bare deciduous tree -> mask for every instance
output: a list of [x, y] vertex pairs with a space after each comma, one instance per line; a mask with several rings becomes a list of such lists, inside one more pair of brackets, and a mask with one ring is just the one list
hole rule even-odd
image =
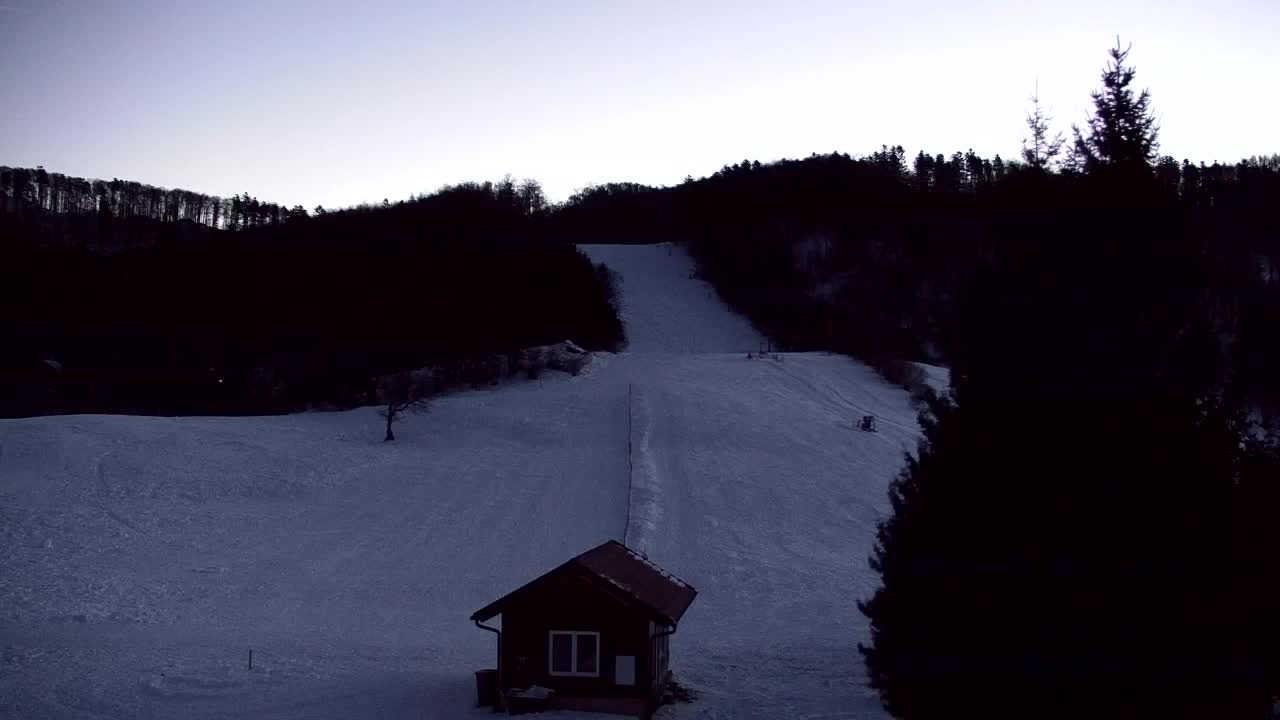
[[427, 397], [415, 388], [411, 374], [406, 371], [383, 377], [379, 382], [377, 388], [377, 397], [382, 406], [378, 414], [386, 420], [384, 443], [395, 440], [392, 425], [407, 413], [425, 412], [428, 408]]

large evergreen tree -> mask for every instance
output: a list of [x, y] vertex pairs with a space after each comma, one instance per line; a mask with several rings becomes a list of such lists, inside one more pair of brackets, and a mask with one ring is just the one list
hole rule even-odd
[[1258, 487], [1258, 477], [1244, 477], [1238, 414], [1220, 403], [1214, 336], [1195, 311], [1198, 282], [1194, 246], [1172, 226], [1161, 227], [1151, 242], [1134, 240], [1148, 217], [1112, 213], [1103, 229], [1063, 221], [1045, 234], [1061, 253], [1019, 249], [980, 299], [966, 301], [964, 328], [977, 336], [969, 351], [955, 359], [953, 401], [936, 401], [925, 420], [925, 441], [891, 489], [893, 515], [882, 524], [872, 564], [884, 584], [861, 608], [871, 621], [872, 642], [863, 648], [871, 681], [891, 713], [900, 718], [1151, 717], [1258, 718], [1271, 699], [1272, 616], [1255, 601], [1266, 594], [1269, 565], [1250, 562], [1265, 536], [1241, 487]]
[[[993, 228], [995, 263], [960, 296], [954, 327], [965, 336], [951, 341], [953, 396], [933, 402], [922, 420], [925, 440], [891, 488], [892, 515], [882, 523], [871, 562], [883, 585], [860, 606], [871, 623], [871, 643], [862, 647], [871, 683], [890, 712], [898, 718], [1261, 718], [1275, 692], [1276, 625], [1268, 550], [1276, 536], [1265, 519], [1275, 486], [1242, 434], [1243, 408], [1228, 403], [1216, 321], [1204, 300], [1212, 285], [1194, 225], [1154, 194], [1117, 192], [1117, 169], [1146, 169], [1156, 141], [1146, 93], [1136, 100], [1127, 88], [1133, 76], [1118, 48], [1095, 101], [1099, 112], [1077, 147], [1092, 173], [1081, 181], [1082, 194], [1041, 195]], [[1045, 216], [1055, 222], [1036, 222], [1035, 243], [1020, 229]]]
[[1125, 65], [1130, 48], [1121, 49], [1118, 37], [1117, 47], [1108, 51], [1111, 60], [1100, 76], [1104, 87], [1091, 93], [1095, 113], [1087, 120], [1085, 130], [1073, 125], [1074, 146], [1084, 165], [1085, 171], [1096, 171], [1103, 168], [1116, 167], [1130, 169], [1149, 168], [1157, 158], [1159, 128], [1151, 109], [1151, 94], [1145, 89], [1135, 95], [1132, 85], [1136, 72], [1135, 68]]

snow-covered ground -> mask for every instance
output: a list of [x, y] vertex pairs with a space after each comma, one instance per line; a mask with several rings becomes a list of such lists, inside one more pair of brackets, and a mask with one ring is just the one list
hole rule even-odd
[[627, 352], [672, 354], [745, 352], [758, 350], [763, 339], [745, 318], [727, 311], [710, 285], [692, 278], [694, 264], [681, 247], [670, 243], [649, 245], [593, 245], [581, 247], [596, 262], [603, 262], [621, 274], [621, 313], [628, 339]]
[[925, 383], [936, 392], [941, 393], [948, 393], [950, 386], [950, 372], [947, 368], [921, 363], [914, 363], [925, 372]]
[[[700, 698], [662, 711], [665, 718], [884, 718], [864, 681], [856, 644], [866, 633], [855, 604], [875, 583], [866, 565], [877, 519], [887, 508], [885, 488], [917, 434], [908, 395], [847, 358], [815, 353], [748, 361], [760, 338], [689, 273], [689, 260], [678, 247], [585, 246], [622, 275], [623, 311], [632, 343], [625, 354], [599, 354], [580, 377], [558, 374], [437, 399], [430, 413], [409, 418], [386, 445], [374, 409], [265, 418], [162, 418], [79, 416], [0, 421], [0, 718], [371, 718], [476, 717], [472, 670], [493, 665], [493, 637], [468, 623], [468, 614], [525, 581], [607, 538], [624, 539], [700, 590], [672, 643], [673, 670]], [[879, 433], [854, 431], [854, 420], [864, 414], [879, 415]]]

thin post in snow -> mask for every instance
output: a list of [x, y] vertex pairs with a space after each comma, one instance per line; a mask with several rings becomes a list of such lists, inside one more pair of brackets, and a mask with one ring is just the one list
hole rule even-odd
[[628, 491], [626, 501], [625, 521], [623, 536], [623, 544], [627, 546], [629, 538], [632, 484], [634, 475], [632, 438], [633, 434], [632, 422], [633, 408], [633, 399], [632, 395], [633, 383], [628, 382], [628, 401], [627, 405], [628, 413], [628, 426], [627, 449], [629, 474], [628, 475]]
[[252, 670], [253, 652], [252, 648], [249, 648], [248, 661], [248, 670]]

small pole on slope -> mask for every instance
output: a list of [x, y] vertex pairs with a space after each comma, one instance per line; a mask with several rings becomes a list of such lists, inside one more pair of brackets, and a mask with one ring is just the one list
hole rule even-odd
[[248, 658], [248, 670], [252, 670], [253, 651], [250, 647]]
[[633, 409], [633, 383], [628, 382], [628, 435], [627, 452], [629, 473], [628, 478], [628, 488], [627, 507], [623, 535], [623, 546], [628, 545], [629, 537], [631, 502], [631, 492], [634, 473], [633, 448], [632, 442], [633, 430], [632, 421]]

